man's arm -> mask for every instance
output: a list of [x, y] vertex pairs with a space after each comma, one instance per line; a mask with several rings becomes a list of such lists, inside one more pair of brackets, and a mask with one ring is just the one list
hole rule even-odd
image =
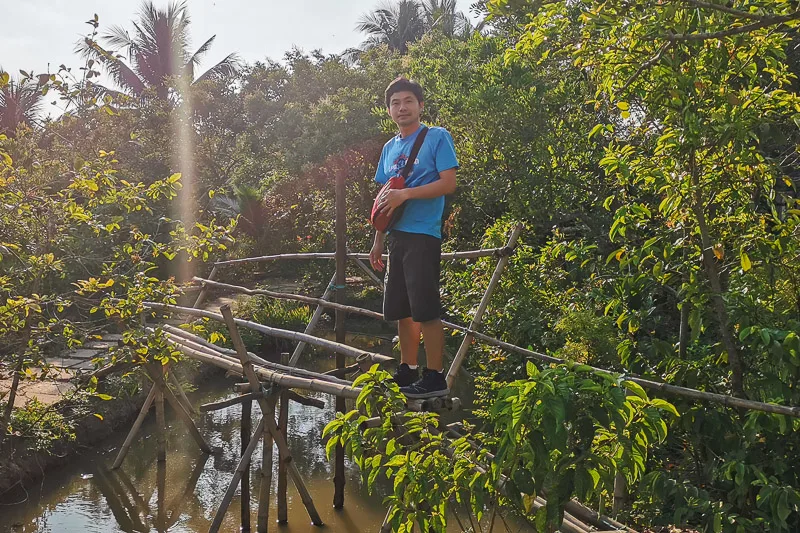
[[370, 257], [369, 257], [372, 268], [378, 271], [383, 271], [385, 266], [382, 259], [382, 255], [384, 246], [385, 233], [377, 230], [376, 229], [373, 246], [370, 252]]
[[392, 212], [406, 201], [412, 199], [427, 199], [434, 198], [455, 192], [456, 188], [456, 167], [439, 172], [439, 180], [422, 186], [400, 189], [394, 189], [387, 191], [381, 199], [379, 206], [380, 210], [388, 209], [387, 216], [391, 216]]

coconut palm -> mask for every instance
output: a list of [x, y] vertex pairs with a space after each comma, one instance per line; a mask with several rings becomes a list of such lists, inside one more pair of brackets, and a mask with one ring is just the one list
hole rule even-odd
[[0, 68], [0, 132], [9, 136], [13, 136], [18, 127], [23, 124], [30, 126], [34, 125], [42, 108], [42, 91], [41, 86], [35, 78], [26, 78], [15, 81]]
[[215, 36], [211, 37], [193, 53], [189, 52], [190, 39], [188, 29], [190, 22], [186, 2], [170, 2], [166, 9], [159, 10], [151, 0], [145, 0], [142, 5], [132, 34], [120, 26], [114, 26], [100, 38], [103, 44], [89, 38], [78, 44], [79, 51], [89, 58], [99, 61], [110, 76], [124, 92], [137, 97], [144, 97], [149, 88], [153, 90], [159, 99], [166, 100], [169, 96], [169, 78], [184, 76], [194, 83], [216, 76], [229, 76], [239, 69], [239, 60], [236, 54], [231, 54], [195, 79], [195, 71], [201, 59], [214, 42]]
[[408, 50], [408, 43], [413, 42], [421, 38], [425, 31], [425, 22], [421, 7], [415, 0], [401, 0], [393, 4], [385, 4], [374, 11], [363, 15], [359, 20], [357, 26], [358, 30], [367, 34], [368, 38], [362, 45], [363, 50], [384, 44], [388, 45], [390, 51], [396, 51], [404, 55]]
[[426, 30], [439, 32], [445, 36], [451, 38], [466, 38], [475, 30], [469, 19], [463, 12], [457, 10], [456, 0], [422, 0], [422, 8], [425, 19]]

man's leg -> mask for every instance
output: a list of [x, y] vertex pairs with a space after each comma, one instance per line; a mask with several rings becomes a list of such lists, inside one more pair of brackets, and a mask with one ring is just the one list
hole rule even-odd
[[[421, 328], [421, 324], [413, 321], [412, 317], [408, 317], [398, 320], [398, 333], [400, 344], [401, 358], [401, 362], [414, 367], [417, 365]], [[426, 341], [426, 354], [427, 352], [427, 339]]]
[[440, 372], [443, 370], [443, 361], [444, 339], [443, 326], [440, 319], [435, 319], [420, 324], [423, 337], [426, 356], [426, 368]]

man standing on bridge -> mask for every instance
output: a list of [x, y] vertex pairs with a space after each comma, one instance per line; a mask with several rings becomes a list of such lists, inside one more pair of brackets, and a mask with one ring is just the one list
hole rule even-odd
[[[452, 136], [443, 128], [426, 126], [419, 121], [424, 105], [423, 89], [418, 83], [401, 77], [394, 80], [386, 89], [385, 100], [389, 115], [399, 128], [399, 133], [385, 144], [377, 167], [375, 179], [380, 184], [386, 183], [389, 178], [400, 174], [420, 133], [427, 129], [412, 169], [406, 180], [406, 188], [389, 190], [378, 199], [380, 210], [390, 214], [403, 205], [402, 214], [387, 233], [376, 231], [369, 259], [373, 268], [381, 272], [385, 268], [382, 259], [384, 240], [388, 241], [389, 259], [386, 271], [383, 310], [385, 320], [397, 320], [401, 355], [401, 362], [394, 378], [407, 398], [429, 398], [449, 395], [449, 391], [443, 372], [444, 333], [442, 324], [440, 295], [441, 227], [446, 194], [455, 192], [458, 165]], [[418, 377], [417, 358], [421, 335], [424, 342], [427, 366]]]

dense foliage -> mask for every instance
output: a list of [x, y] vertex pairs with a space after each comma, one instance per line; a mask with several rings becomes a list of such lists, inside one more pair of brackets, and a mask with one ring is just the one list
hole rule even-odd
[[[785, 0], [546, 2], [490, 0], [472, 6], [483, 20], [481, 32], [471, 31], [449, 2], [391, 4], [363, 17], [366, 48], [337, 55], [291, 50], [282, 59], [243, 64], [232, 59], [196, 78], [195, 65], [212, 40], [190, 54], [185, 7], [145, 10], [142, 31], [125, 41], [118, 29], [107, 36], [97, 16], [91, 20], [81, 67], [45, 73], [0, 74], [0, 205], [0, 309], [0, 355], [20, 377], [41, 367], [41, 351], [81, 341], [102, 327], [130, 328], [142, 299], [176, 300], [188, 275], [187, 260], [333, 249], [334, 175], [347, 176], [349, 248], [367, 250], [371, 237], [366, 218], [374, 192], [372, 177], [381, 147], [394, 130], [382, 104], [382, 90], [398, 74], [418, 79], [426, 89], [424, 120], [452, 131], [460, 162], [458, 191], [449, 201], [444, 226], [447, 250], [503, 245], [514, 220], [527, 226], [484, 320], [485, 333], [578, 363], [539, 369], [520, 356], [474, 345], [466, 366], [476, 377], [479, 451], [430, 429], [436, 417], [409, 417], [400, 423], [423, 438], [412, 451], [390, 437], [391, 424], [362, 433], [357, 411], [333, 423], [330, 442], [344, 442], [369, 481], [389, 472], [394, 480], [392, 523], [441, 527], [452, 502], [466, 502], [475, 516], [501, 502], [552, 528], [572, 495], [609, 512], [615, 478], [625, 477], [628, 495], [620, 515], [630, 523], [688, 525], [706, 531], [793, 531], [800, 528], [800, 422], [777, 415], [742, 412], [678, 398], [649, 398], [624, 380], [627, 372], [706, 391], [800, 406], [800, 208], [796, 189], [800, 116], [797, 3]], [[445, 267], [443, 292], [449, 318], [467, 324], [495, 267], [488, 258]], [[373, 373], [363, 379], [373, 392], [359, 399], [368, 415], [387, 415], [398, 406], [395, 392]], [[69, 107], [62, 118], [34, 121], [40, 94], [55, 90]], [[178, 52], [181, 62], [154, 74], [141, 68], [139, 48], [154, 59]], [[172, 357], [155, 338], [136, 337], [121, 358], [147, 354], [147, 342], [159, 357]], [[329, 267], [308, 262], [290, 274], [328, 281]], [[171, 45], [147, 39], [163, 18]], [[104, 70], [120, 83], [115, 91], [93, 84]], [[529, 502], [545, 492], [551, 503], [539, 512]], [[237, 267], [222, 275], [240, 280], [254, 272]], [[434, 486], [398, 472], [420, 472]], [[610, 369], [608, 374], [589, 371], [583, 364]], [[17, 430], [9, 414], [3, 432]]]

